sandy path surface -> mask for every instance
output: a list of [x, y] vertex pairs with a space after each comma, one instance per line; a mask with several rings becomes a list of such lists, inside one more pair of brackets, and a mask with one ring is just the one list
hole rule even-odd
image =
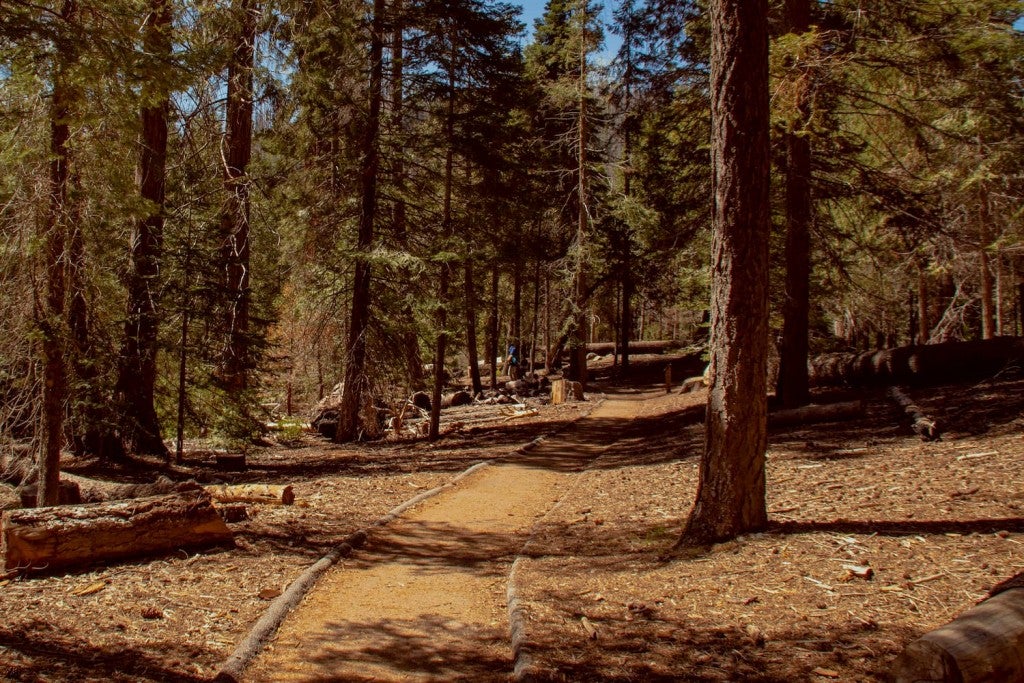
[[634, 414], [640, 396], [608, 400], [559, 435], [546, 440], [527, 453], [476, 471], [448, 490], [410, 510], [387, 527], [372, 534], [365, 547], [327, 574], [282, 626], [275, 640], [254, 664], [245, 678], [256, 681], [508, 681], [513, 665], [506, 599], [510, 567], [528, 540], [537, 521], [550, 511], [573, 485], [577, 473], [615, 441], [623, 426]]

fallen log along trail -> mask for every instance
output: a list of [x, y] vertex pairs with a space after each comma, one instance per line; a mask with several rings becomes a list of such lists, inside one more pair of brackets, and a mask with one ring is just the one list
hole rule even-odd
[[[532, 528], [572, 489], [576, 476], [618, 438], [645, 395], [609, 398], [585, 417], [530, 449], [472, 472], [454, 486], [412, 508], [389, 525], [371, 533], [364, 546], [329, 571], [284, 622], [275, 639], [245, 672], [246, 681], [507, 681], [516, 665], [515, 646], [523, 624], [516, 610], [515, 559], [527, 551]], [[517, 665], [527, 664], [523, 655]]]

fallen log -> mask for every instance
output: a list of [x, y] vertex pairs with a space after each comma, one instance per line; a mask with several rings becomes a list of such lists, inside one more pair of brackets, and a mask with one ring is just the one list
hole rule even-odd
[[896, 384], [927, 385], [982, 378], [994, 375], [1010, 365], [1021, 366], [1024, 362], [1024, 339], [1017, 337], [998, 337], [994, 339], [900, 347], [861, 353], [836, 353], [819, 356], [811, 361], [809, 379], [812, 386], [884, 386]]
[[850, 401], [837, 403], [805, 406], [798, 408], [773, 411], [768, 414], [768, 426], [777, 427], [820, 422], [845, 420], [863, 417], [866, 411], [864, 401]]
[[949, 623], [924, 635], [908, 645], [894, 663], [894, 682], [901, 683], [951, 681], [970, 683], [1013, 681], [1024, 681], [1024, 587], [1009, 588], [993, 595], [981, 603], [965, 612]]
[[[62, 478], [58, 484], [58, 500], [60, 505], [73, 505], [82, 503], [83, 501], [79, 485], [75, 482]], [[24, 484], [16, 489], [21, 499], [21, 507], [26, 508], [33, 508], [37, 506], [38, 494], [38, 483]]]
[[940, 431], [936, 421], [925, 414], [912, 400], [901, 387], [893, 386], [888, 389], [888, 396], [903, 409], [904, 413], [912, 418], [912, 428], [924, 441], [939, 439]]
[[251, 484], [226, 485], [205, 485], [205, 490], [213, 500], [219, 503], [258, 503], [284, 505], [294, 504], [295, 496], [291, 485]]
[[163, 553], [182, 548], [197, 548], [232, 544], [232, 533], [217, 513], [204, 490], [154, 497], [94, 504], [5, 511], [0, 522], [0, 549], [5, 570], [55, 570], [97, 562], [117, 560]]

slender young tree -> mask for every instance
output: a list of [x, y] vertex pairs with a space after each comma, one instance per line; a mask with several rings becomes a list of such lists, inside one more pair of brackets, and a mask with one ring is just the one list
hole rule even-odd
[[127, 285], [128, 302], [117, 388], [120, 395], [124, 418], [123, 433], [128, 451], [170, 457], [163, 441], [155, 404], [159, 323], [161, 312], [158, 308], [163, 237], [170, 95], [164, 67], [171, 57], [171, 30], [172, 14], [170, 0], [150, 0], [148, 16], [144, 24], [143, 43], [145, 54], [153, 60], [142, 88], [140, 149], [137, 170], [137, 181], [146, 214], [135, 223], [130, 245], [130, 258]]
[[707, 406], [706, 439], [696, 500], [679, 543], [684, 546], [700, 546], [766, 527], [767, 521], [765, 476], [768, 303], [768, 241], [770, 225], [769, 160], [768, 35], [767, 0], [712, 0], [710, 7], [711, 45], [712, 149], [715, 203], [713, 219], [710, 387]]

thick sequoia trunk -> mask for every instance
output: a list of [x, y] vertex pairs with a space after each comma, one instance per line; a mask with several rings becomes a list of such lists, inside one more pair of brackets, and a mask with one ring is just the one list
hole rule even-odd
[[[140, 194], [149, 213], [137, 222], [131, 239], [129, 270], [127, 280], [128, 300], [118, 380], [118, 392], [123, 413], [122, 428], [124, 443], [130, 452], [170, 457], [161, 437], [161, 429], [155, 407], [159, 318], [160, 262], [162, 257], [169, 102], [167, 87], [158, 74], [143, 86], [143, 105], [141, 109], [141, 138], [137, 180]], [[171, 55], [171, 10], [169, 0], [150, 0], [150, 20], [146, 23], [143, 41], [147, 55], [153, 55], [164, 61]]]
[[366, 375], [366, 336], [368, 332], [371, 290], [371, 268], [369, 259], [374, 239], [374, 225], [377, 208], [377, 190], [379, 166], [379, 139], [383, 80], [384, 0], [374, 0], [369, 60], [370, 66], [369, 103], [367, 119], [361, 135], [361, 164], [360, 171], [361, 197], [353, 291], [348, 334], [342, 402], [339, 411], [338, 426], [334, 441], [341, 443], [356, 440], [360, 430], [360, 412], [364, 402], [363, 394], [368, 390], [368, 379]]
[[9, 570], [42, 569], [50, 571], [102, 561], [109, 561], [168, 552], [181, 548], [198, 548], [232, 543], [232, 534], [218, 515], [205, 492], [193, 492], [98, 504], [9, 511], [4, 513], [0, 530], [3, 546], [4, 569]]
[[707, 403], [705, 452], [702, 458], [697, 496], [679, 545], [701, 546], [767, 526], [765, 467], [767, 392], [769, 185], [768, 30], [766, 0], [714, 0], [710, 3], [712, 34], [711, 82], [712, 106], [712, 156], [715, 191], [709, 397]]
[[990, 340], [964, 341], [920, 346], [908, 346], [862, 353], [840, 353], [818, 356], [811, 362], [811, 383], [818, 386], [884, 386], [898, 384], [921, 385], [938, 384], [980, 378], [993, 375], [1010, 363], [1024, 361], [1024, 339], [1016, 337], [998, 337]]
[[237, 0], [232, 4], [240, 23], [240, 31], [229, 63], [227, 89], [225, 146], [224, 153], [224, 182], [227, 198], [221, 217], [221, 258], [224, 270], [224, 282], [226, 298], [225, 327], [225, 346], [221, 363], [221, 377], [225, 388], [230, 391], [241, 391], [248, 387], [248, 372], [251, 364], [249, 335], [250, 283], [250, 205], [248, 169], [252, 149], [253, 79], [257, 17], [259, 12], [259, 0]]
[[[811, 147], [809, 137], [798, 131], [791, 131], [785, 134], [786, 154], [786, 232], [785, 255], [786, 270], [782, 336], [777, 394], [785, 408], [794, 408], [809, 403], [808, 371], [809, 335], [810, 230], [812, 217], [810, 176], [811, 172]], [[790, 32], [799, 34], [808, 31], [810, 18], [810, 0], [786, 0], [786, 14]], [[793, 75], [805, 82], [798, 101], [799, 126], [804, 126], [810, 115], [807, 88], [809, 78], [804, 69]]]

